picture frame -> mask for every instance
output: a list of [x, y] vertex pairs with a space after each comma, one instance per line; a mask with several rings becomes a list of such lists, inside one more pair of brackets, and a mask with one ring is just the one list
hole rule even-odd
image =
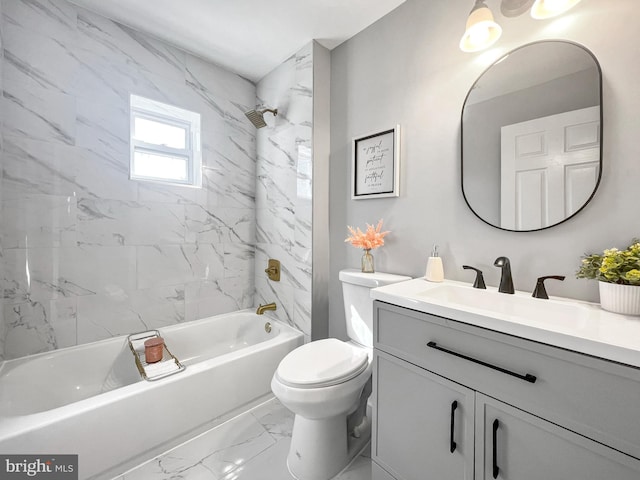
[[395, 127], [358, 136], [352, 139], [352, 174], [351, 179], [353, 200], [392, 197], [399, 197], [400, 143], [400, 124]]

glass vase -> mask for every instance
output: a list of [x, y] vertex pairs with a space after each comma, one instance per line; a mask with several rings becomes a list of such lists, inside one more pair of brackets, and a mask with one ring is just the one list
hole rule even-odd
[[361, 261], [361, 269], [363, 273], [374, 273], [374, 256], [370, 253], [370, 249], [365, 249]]

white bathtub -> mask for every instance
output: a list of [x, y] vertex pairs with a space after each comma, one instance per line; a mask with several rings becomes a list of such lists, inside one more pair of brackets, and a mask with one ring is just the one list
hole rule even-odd
[[[269, 394], [271, 378], [282, 358], [290, 351], [303, 343], [303, 334], [265, 315], [257, 315], [251, 311], [241, 311], [160, 329], [171, 351], [186, 367], [185, 371], [154, 382], [142, 381], [124, 336], [2, 363], [0, 367], [0, 454], [78, 454], [80, 479], [97, 479], [110, 478], [135, 464], [211, 427]], [[264, 329], [267, 320], [273, 326], [269, 334]]]

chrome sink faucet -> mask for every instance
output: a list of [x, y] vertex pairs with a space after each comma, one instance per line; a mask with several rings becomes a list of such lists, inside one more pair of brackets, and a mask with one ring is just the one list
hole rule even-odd
[[514, 288], [512, 278], [510, 263], [509, 259], [503, 256], [497, 258], [494, 263], [494, 266], [499, 267], [502, 269], [500, 284], [498, 289], [500, 293], [514, 294]]

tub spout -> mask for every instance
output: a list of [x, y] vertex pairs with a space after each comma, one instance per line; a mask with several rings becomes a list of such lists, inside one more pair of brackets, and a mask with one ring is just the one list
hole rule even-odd
[[270, 310], [276, 311], [276, 304], [277, 303], [273, 302], [265, 305], [259, 305], [259, 306], [256, 311], [257, 315], [262, 315], [265, 311]]

